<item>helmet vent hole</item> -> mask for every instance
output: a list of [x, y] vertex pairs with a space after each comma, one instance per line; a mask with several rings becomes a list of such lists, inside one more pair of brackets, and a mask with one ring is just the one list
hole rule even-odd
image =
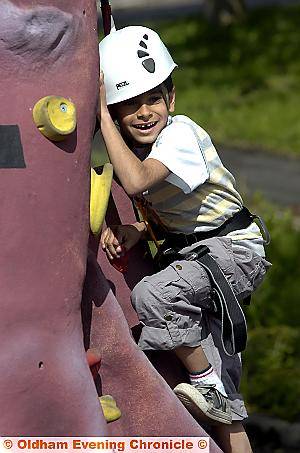
[[143, 67], [150, 73], [154, 73], [155, 71], [155, 62], [152, 58], [148, 58], [142, 62]]
[[[148, 58], [143, 61], [142, 62], [143, 67], [150, 73], [154, 73], [155, 71], [155, 60], [154, 62], [153, 58]], [[139, 49], [137, 52], [138, 57], [141, 58], [149, 57], [150, 55], [149, 53], [144, 50]], [[139, 44], [139, 45], [145, 49], [148, 49], [147, 45], [142, 39]], [[148, 39], [148, 35], [144, 35], [144, 37], [142, 38]]]
[[138, 50], [138, 57], [141, 58], [148, 56], [149, 56], [149, 53], [146, 52], [141, 50]]

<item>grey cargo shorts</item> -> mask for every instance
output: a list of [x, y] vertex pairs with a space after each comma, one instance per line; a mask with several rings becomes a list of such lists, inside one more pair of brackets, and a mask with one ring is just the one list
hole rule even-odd
[[[220, 377], [231, 402], [234, 420], [240, 420], [246, 417], [247, 413], [241, 396], [238, 392], [241, 376], [241, 359], [239, 354], [232, 357], [227, 356], [221, 348], [221, 329], [220, 322], [212, 313], [212, 295], [213, 291], [207, 274], [204, 268], [195, 261], [182, 261], [174, 262], [163, 270], [153, 275], [145, 277], [133, 289], [131, 299], [143, 328], [138, 344], [142, 350], [172, 350], [182, 345], [191, 347], [202, 346], [208, 360]], [[200, 244], [207, 245], [213, 258], [215, 258], [239, 299], [244, 299], [253, 292], [262, 281], [270, 263], [260, 256], [248, 249], [236, 246], [232, 247], [231, 239], [224, 237], [215, 237], [194, 244], [183, 251], [188, 251]]]

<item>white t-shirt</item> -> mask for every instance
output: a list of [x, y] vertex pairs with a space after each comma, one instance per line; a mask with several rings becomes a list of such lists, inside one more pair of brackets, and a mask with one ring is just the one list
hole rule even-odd
[[[204, 232], [218, 227], [243, 207], [243, 200], [235, 187], [235, 180], [233, 176], [223, 165], [207, 132], [189, 118], [181, 114], [173, 117], [169, 117], [167, 126], [163, 129], [157, 138], [148, 157], [160, 161], [171, 171], [170, 175], [163, 181], [147, 191], [144, 196], [165, 226], [171, 231], [189, 234], [195, 232]], [[228, 235], [237, 245], [253, 249], [257, 253], [264, 256], [263, 242], [258, 226], [253, 222], [247, 229], [232, 232]]]

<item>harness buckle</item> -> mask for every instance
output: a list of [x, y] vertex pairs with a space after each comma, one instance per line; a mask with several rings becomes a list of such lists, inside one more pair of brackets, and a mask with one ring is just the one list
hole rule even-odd
[[182, 254], [185, 260], [190, 261], [196, 260], [208, 253], [209, 253], [210, 250], [209, 249], [206, 245], [202, 245], [202, 244], [193, 249], [193, 250], [184, 255]]
[[258, 225], [261, 230], [263, 238], [263, 241], [265, 245], [269, 245], [271, 241], [271, 237], [269, 232], [267, 228], [265, 223], [261, 217], [255, 214], [253, 216], [252, 214], [253, 220], [257, 220]]

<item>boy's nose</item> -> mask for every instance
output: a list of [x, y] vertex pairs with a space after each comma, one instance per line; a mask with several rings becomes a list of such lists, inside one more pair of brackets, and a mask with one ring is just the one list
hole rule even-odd
[[145, 103], [140, 106], [138, 112], [137, 111], [137, 116], [139, 119], [143, 118], [147, 118], [147, 119], [152, 117], [152, 113], [150, 109], [149, 110], [149, 106]]

